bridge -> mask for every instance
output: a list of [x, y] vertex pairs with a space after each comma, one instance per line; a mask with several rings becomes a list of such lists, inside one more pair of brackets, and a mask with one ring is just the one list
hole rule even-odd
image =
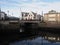
[[42, 21], [36, 20], [20, 20], [20, 23], [40, 23]]
[[20, 28], [22, 27], [25, 28], [29, 28], [27, 29], [32, 28], [37, 28], [39, 25], [41, 21], [37, 20], [20, 20]]

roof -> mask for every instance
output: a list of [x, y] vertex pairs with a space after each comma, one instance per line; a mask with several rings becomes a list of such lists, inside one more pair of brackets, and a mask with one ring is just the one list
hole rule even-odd
[[37, 15], [37, 13], [31, 12], [35, 15]]
[[[26, 16], [30, 13], [27, 12], [21, 12], [23, 16]], [[25, 14], [26, 15], [24, 15], [24, 14]]]
[[60, 14], [60, 13], [55, 11], [56, 10], [52, 10], [47, 13], [44, 14]]
[[2, 13], [6, 15], [7, 15], [5, 12], [1, 11], [0, 13]]
[[49, 11], [49, 13], [58, 13], [54, 10], [50, 10], [52, 11]]
[[37, 13], [35, 13], [31, 11], [32, 12], [22, 12], [23, 15], [24, 13], [27, 14], [32, 13], [33, 15], [37, 15]]

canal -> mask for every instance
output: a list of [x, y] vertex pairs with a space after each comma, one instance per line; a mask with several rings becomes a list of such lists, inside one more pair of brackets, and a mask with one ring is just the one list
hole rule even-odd
[[[37, 31], [29, 33], [19, 32], [21, 33], [4, 33], [0, 34], [0, 45], [60, 45], [60, 33], [54, 32], [56, 33], [48, 31], [47, 32], [45, 31], [40, 31], [40, 29], [37, 33]], [[29, 30], [31, 29], [27, 29], [25, 30]], [[31, 30], [33, 30], [32, 28]], [[34, 30], [36, 30], [35, 28]], [[37, 30], [38, 30], [38, 29], [37, 28]]]

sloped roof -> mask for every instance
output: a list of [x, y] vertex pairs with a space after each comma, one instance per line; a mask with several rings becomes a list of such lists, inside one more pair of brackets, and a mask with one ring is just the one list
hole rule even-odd
[[33, 12], [32, 11], [33, 15], [37, 15], [38, 14]]
[[31, 11], [32, 12], [21, 12], [23, 15], [23, 13], [27, 14], [31, 14], [30, 13], [34, 15], [37, 15], [37, 13], [35, 13]]
[[25, 17], [26, 16], [30, 13], [26, 12], [21, 12], [23, 16], [25, 13]]
[[2, 13], [6, 15], [7, 15], [5, 12], [1, 11], [0, 14]]

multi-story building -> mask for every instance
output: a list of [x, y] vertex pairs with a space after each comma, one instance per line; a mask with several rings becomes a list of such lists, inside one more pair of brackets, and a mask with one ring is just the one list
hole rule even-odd
[[36, 20], [36, 17], [37, 13], [31, 12], [22, 12], [22, 19], [25, 20]]
[[49, 11], [49, 12], [44, 14], [44, 22], [49, 23], [54, 23], [52, 24], [56, 23], [54, 24], [59, 23], [60, 23], [60, 13], [53, 10]]
[[41, 22], [41, 18], [42, 16], [41, 15], [33, 12], [22, 12], [22, 19], [25, 20], [40, 20]]

